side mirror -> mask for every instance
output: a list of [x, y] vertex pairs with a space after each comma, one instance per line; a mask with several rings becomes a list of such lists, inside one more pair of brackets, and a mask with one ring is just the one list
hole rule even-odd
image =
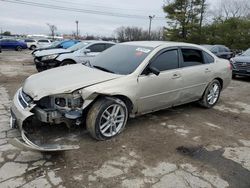
[[84, 49], [83, 52], [85, 55], [91, 52], [91, 50], [89, 49]]
[[160, 73], [160, 70], [152, 66], [150, 66], [147, 68], [149, 73], [152, 73], [156, 75], [157, 77]]

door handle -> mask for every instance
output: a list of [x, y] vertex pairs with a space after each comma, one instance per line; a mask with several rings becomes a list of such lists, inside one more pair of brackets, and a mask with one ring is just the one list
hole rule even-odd
[[181, 75], [176, 73], [175, 72], [172, 76], [172, 79], [177, 79], [181, 77]]

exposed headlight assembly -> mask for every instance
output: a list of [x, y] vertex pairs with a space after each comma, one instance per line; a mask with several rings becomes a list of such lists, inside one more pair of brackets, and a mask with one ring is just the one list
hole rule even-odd
[[54, 55], [49, 55], [42, 57], [41, 61], [42, 60], [43, 61], [52, 60], [58, 57], [59, 54], [52, 54]]
[[54, 96], [54, 104], [60, 108], [64, 108], [77, 109], [81, 108], [83, 106], [84, 100], [83, 100], [81, 95], [77, 92], [75, 92], [71, 94], [66, 94], [62, 95]]

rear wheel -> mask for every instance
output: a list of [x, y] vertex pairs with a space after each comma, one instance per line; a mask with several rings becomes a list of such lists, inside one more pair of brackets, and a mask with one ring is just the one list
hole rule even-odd
[[199, 101], [200, 105], [206, 108], [211, 108], [218, 102], [220, 95], [222, 87], [221, 86], [220, 82], [217, 80], [213, 80], [208, 86], [205, 91], [201, 100]]
[[16, 49], [16, 51], [22, 51], [22, 47], [21, 46], [17, 46]]
[[128, 111], [126, 106], [124, 102], [116, 98], [102, 98], [98, 100], [97, 100], [89, 111], [87, 117], [86, 126], [87, 124], [87, 129], [93, 138], [94, 138], [98, 140], [106, 140], [111, 138], [121, 133], [125, 126], [127, 121], [128, 115]]

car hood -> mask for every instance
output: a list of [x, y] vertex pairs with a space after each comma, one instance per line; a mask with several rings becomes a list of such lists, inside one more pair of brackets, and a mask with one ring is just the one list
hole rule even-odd
[[85, 66], [81, 64], [75, 65], [70, 65], [52, 69], [33, 75], [26, 79], [23, 87], [23, 91], [35, 100], [38, 100], [46, 96], [64, 93], [70, 93], [78, 89], [93, 85], [118, 78], [122, 76], [120, 75], [113, 74], [96, 69]]
[[70, 53], [72, 52], [66, 49], [47, 49], [49, 50], [44, 50], [35, 52], [34, 54], [36, 57], [40, 57], [54, 54], [61, 54], [66, 53]]
[[243, 62], [250, 63], [250, 56], [236, 56], [238, 57], [234, 57], [233, 60], [237, 62]]

